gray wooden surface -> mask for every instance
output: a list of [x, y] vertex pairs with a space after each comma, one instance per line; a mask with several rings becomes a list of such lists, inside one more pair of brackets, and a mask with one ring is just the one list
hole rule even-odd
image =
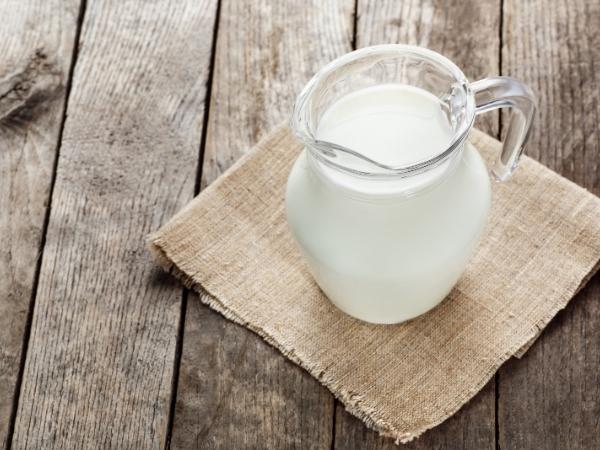
[[[158, 227], [231, 164], [275, 124], [289, 115], [295, 94], [321, 65], [351, 49], [380, 43], [401, 42], [431, 47], [457, 62], [471, 80], [494, 74], [513, 75], [530, 84], [538, 94], [540, 109], [528, 154], [595, 193], [600, 195], [600, 78], [597, 61], [600, 54], [600, 3], [499, 0], [440, 1], [344, 0], [298, 2], [294, 0], [71, 1], [0, 0], [0, 148], [0, 443], [11, 448], [395, 448], [390, 440], [380, 438], [345, 411], [327, 390], [252, 333], [222, 318], [156, 268], [144, 248], [145, 235]], [[530, 449], [600, 449], [600, 279], [597, 275], [550, 325], [521, 360], [511, 359], [476, 397], [452, 418], [406, 447], [411, 448]], [[506, 121], [488, 113], [478, 126], [497, 136]]]
[[21, 378], [21, 360], [25, 355], [33, 306], [39, 275], [39, 265], [44, 246], [48, 211], [60, 138], [64, 122], [65, 100], [70, 84], [70, 71], [78, 26], [79, 0], [50, 0], [41, 2], [0, 1], [0, 136], [0, 443], [4, 448], [10, 438]]

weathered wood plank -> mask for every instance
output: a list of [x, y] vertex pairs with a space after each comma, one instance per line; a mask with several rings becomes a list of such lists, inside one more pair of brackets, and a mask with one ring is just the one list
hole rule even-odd
[[363, 449], [376, 450], [449, 449], [494, 449], [494, 401], [495, 389], [494, 382], [490, 381], [478, 395], [464, 406], [459, 412], [437, 427], [425, 433], [414, 441], [399, 447], [390, 438], [382, 438], [375, 432], [367, 428], [361, 421], [344, 410], [343, 406], [339, 402], [336, 410], [335, 431], [335, 449]]
[[[600, 4], [581, 0], [565, 3], [537, 1], [525, 2], [506, 0], [504, 6], [504, 21], [502, 70], [529, 83], [538, 96], [539, 110], [528, 154], [595, 193], [600, 195], [600, 173], [598, 169], [600, 158], [600, 101], [598, 65], [600, 54]], [[600, 360], [600, 277], [596, 276], [589, 284], [549, 326], [522, 359], [509, 361], [500, 371], [498, 408], [499, 442], [501, 448], [540, 449], [572, 448], [583, 449], [600, 448], [600, 375], [598, 371]]]
[[[357, 47], [386, 43], [404, 43], [428, 47], [445, 55], [461, 67], [471, 80], [497, 74], [499, 70], [499, 45], [500, 4], [497, 0], [479, 1], [455, 1], [449, 2], [422, 0], [401, 1], [374, 1], [358, 0], [357, 37]], [[452, 418], [442, 425], [428, 432], [419, 439], [408, 445], [408, 448], [471, 448], [476, 449], [495, 448], [495, 398], [494, 379], [482, 391]], [[396, 448], [392, 440], [380, 438], [375, 432], [366, 429], [364, 425], [344, 411], [343, 405], [338, 404], [336, 410], [335, 447], [339, 449]], [[498, 117], [493, 114], [487, 114], [480, 119], [476, 126], [494, 135], [498, 130]]]
[[[329, 448], [332, 437], [333, 399], [325, 388], [251, 332], [228, 321], [200, 304], [197, 297], [192, 296], [188, 303], [172, 444], [173, 448]], [[256, 142], [272, 127], [290, 114], [294, 98], [313, 73], [323, 64], [351, 49], [354, 0], [339, 0], [334, 2], [260, 1], [222, 0], [218, 34], [214, 80], [212, 86], [208, 130], [201, 186], [206, 186]]]
[[61, 1], [19, 1], [0, 1], [0, 15], [2, 22], [0, 29], [0, 346], [0, 448], [6, 447], [16, 389], [28, 312], [34, 286], [57, 149], [58, 138], [62, 125], [62, 119], [79, 13], [79, 0]]
[[145, 248], [145, 235], [159, 227], [193, 195], [216, 4], [214, 0], [163, 1], [147, 2], [127, 0], [118, 2], [88, 2], [68, 106], [53, 196], [13, 442], [15, 448], [159, 448], [165, 444], [181, 295], [176, 283], [156, 268]]

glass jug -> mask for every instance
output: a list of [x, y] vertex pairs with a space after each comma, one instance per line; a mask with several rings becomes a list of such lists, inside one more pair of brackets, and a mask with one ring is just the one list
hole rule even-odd
[[509, 77], [494, 77], [470, 83], [459, 68], [448, 59], [428, 49], [404, 45], [382, 45], [360, 49], [345, 55], [327, 65], [312, 78], [297, 98], [291, 123], [294, 133], [306, 146], [296, 161], [289, 176], [286, 191], [286, 212], [288, 223], [315, 280], [330, 300], [347, 314], [372, 323], [398, 323], [422, 314], [441, 302], [458, 280], [479, 240], [487, 220], [491, 200], [488, 170], [479, 154], [467, 141], [476, 114], [503, 107], [513, 108], [502, 149], [490, 172], [497, 181], [506, 181], [516, 168], [530, 129], [535, 108], [534, 96], [528, 87]]

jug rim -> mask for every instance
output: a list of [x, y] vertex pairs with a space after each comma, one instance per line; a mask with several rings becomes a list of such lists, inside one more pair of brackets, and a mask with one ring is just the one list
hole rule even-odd
[[[473, 125], [476, 111], [474, 96], [469, 86], [469, 82], [460, 68], [446, 57], [432, 50], [418, 46], [402, 44], [384, 44], [361, 48], [345, 54], [335, 59], [320, 69], [303, 88], [296, 100], [290, 122], [291, 127], [294, 133], [305, 145], [311, 155], [324, 164], [347, 173], [371, 178], [404, 177], [415, 175], [436, 167], [446, 161], [462, 147]], [[433, 156], [404, 165], [398, 166], [393, 166], [382, 163], [369, 158], [359, 152], [345, 146], [317, 139], [315, 133], [310, 124], [310, 112], [309, 103], [321, 81], [334, 71], [343, 66], [368, 56], [379, 54], [392, 56], [397, 55], [415, 56], [437, 64], [451, 74], [458, 86], [462, 89], [465, 96], [465, 113], [448, 146]], [[334, 161], [339, 154], [353, 158], [357, 158], [370, 170], [359, 170]]]

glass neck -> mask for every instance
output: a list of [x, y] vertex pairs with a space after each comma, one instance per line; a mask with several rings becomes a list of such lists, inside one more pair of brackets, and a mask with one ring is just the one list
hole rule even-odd
[[378, 177], [367, 176], [349, 172], [329, 164], [321, 158], [320, 151], [306, 147], [305, 156], [312, 175], [328, 187], [352, 196], [371, 200], [378, 199], [408, 198], [424, 192], [438, 185], [455, 170], [462, 156], [464, 143], [440, 164], [423, 169], [410, 175], [405, 174], [396, 176]]

